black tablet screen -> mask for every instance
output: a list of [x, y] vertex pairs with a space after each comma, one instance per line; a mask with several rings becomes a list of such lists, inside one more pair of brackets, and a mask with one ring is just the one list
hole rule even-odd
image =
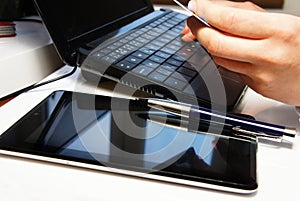
[[218, 137], [201, 133], [192, 133], [156, 122], [145, 119], [143, 114], [150, 112], [139, 108], [127, 107], [118, 101], [113, 101], [107, 97], [68, 92], [58, 91], [48, 97], [3, 134], [0, 138], [0, 149], [62, 159], [100, 166], [110, 167], [148, 174], [202, 183], [206, 183], [236, 188], [246, 190], [252, 190], [256, 188], [256, 143]]

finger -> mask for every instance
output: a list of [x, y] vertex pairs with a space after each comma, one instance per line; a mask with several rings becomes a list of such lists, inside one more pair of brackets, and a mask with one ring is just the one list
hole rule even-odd
[[183, 35], [188, 33], [191, 32], [189, 28], [185, 22], [185, 25], [181, 33], [182, 35], [183, 33]]
[[206, 27], [194, 17], [190, 17], [187, 22], [193, 34], [198, 40], [207, 50], [211, 55], [229, 59], [234, 60], [251, 63], [257, 59], [257, 54], [258, 50], [256, 49], [262, 47], [262, 41], [254, 39], [243, 38], [232, 36], [214, 29]]
[[187, 23], [185, 23], [185, 25], [181, 33], [183, 35], [181, 39], [186, 42], [188, 42], [192, 41], [196, 39], [194, 35], [193, 35], [191, 31], [187, 25]]
[[[189, 7], [197, 14], [202, 17], [206, 20], [214, 27], [228, 33], [244, 37], [257, 38], [257, 39], [266, 38], [272, 35], [274, 32], [272, 29], [273, 26], [268, 26], [274, 24], [274, 19], [265, 12], [261, 12], [249, 10], [227, 6], [222, 5], [213, 1], [203, 0], [199, 1], [193, 0], [189, 2]], [[258, 22], [258, 18], [260, 21]]]
[[190, 42], [195, 40], [196, 39], [194, 35], [193, 36], [192, 32], [190, 32], [188, 33], [183, 35], [181, 39], [186, 42]]
[[224, 0], [210, 0], [213, 1], [221, 5], [230, 6], [236, 8], [240, 8], [244, 9], [253, 10], [264, 12], [266, 12], [266, 10], [249, 1], [241, 2], [236, 2]]
[[250, 64], [251, 63], [237, 61], [223, 58], [219, 57], [213, 57], [214, 61], [219, 65], [233, 72], [247, 76], [251, 75], [254, 71], [255, 68], [254, 65]]

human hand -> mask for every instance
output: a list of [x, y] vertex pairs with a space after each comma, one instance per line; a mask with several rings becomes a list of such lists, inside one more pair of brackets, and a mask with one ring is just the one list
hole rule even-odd
[[183, 31], [183, 40], [192, 40], [196, 38], [207, 50], [213, 57], [216, 63], [234, 72], [239, 73], [247, 85], [257, 92], [267, 97], [281, 101], [289, 104], [300, 105], [300, 21], [299, 17], [284, 14], [274, 13], [269, 13], [251, 3], [236, 3], [227, 1], [219, 0], [212, 1], [208, 0], [192, 0], [189, 4], [189, 8], [206, 19], [215, 29], [207, 27], [200, 22], [195, 17], [190, 17], [187, 22], [187, 26]]
[[[235, 2], [223, 0], [215, 0], [213, 1], [218, 1], [218, 3], [223, 5], [225, 6], [229, 6], [235, 8], [239, 8], [243, 9], [254, 10], [263, 12], [266, 11], [262, 8], [256, 5], [251, 2]], [[193, 34], [190, 29], [186, 24], [183, 30], [182, 31], [183, 37], [181, 38], [185, 41], [192, 41], [196, 39], [196, 38]], [[193, 10], [196, 14], [202, 17], [204, 17], [197, 9], [194, 4], [193, 6], [192, 3], [194, 2], [190, 1], [189, 6], [190, 7], [189, 9]], [[194, 7], [196, 8], [193, 8]]]

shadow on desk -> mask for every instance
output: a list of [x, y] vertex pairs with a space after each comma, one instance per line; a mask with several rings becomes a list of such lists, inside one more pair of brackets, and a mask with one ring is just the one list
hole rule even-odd
[[299, 121], [299, 117], [296, 112], [294, 107], [289, 105], [279, 105], [281, 106], [277, 106], [273, 107], [263, 110], [256, 114], [255, 115], [256, 119], [259, 120], [261, 119], [264, 120], [270, 119], [270, 117], [275, 117], [277, 118], [272, 118], [272, 123], [282, 125], [293, 127], [297, 127], [297, 129], [300, 129]]
[[[264, 110], [260, 112], [255, 115], [258, 120], [260, 119], [265, 120], [270, 118], [271, 117], [277, 117], [272, 119], [272, 123], [289, 127], [296, 127], [298, 131], [300, 129], [299, 118], [299, 117], [295, 111], [295, 107], [288, 105], [280, 105], [280, 106], [269, 108]], [[259, 142], [265, 144], [263, 145], [269, 146], [273, 148], [283, 148], [292, 149], [293, 147], [293, 140], [289, 141], [287, 141], [283, 140], [282, 142], [272, 141], [264, 139], [259, 139]], [[296, 137], [296, 138], [299, 137], [299, 133]]]

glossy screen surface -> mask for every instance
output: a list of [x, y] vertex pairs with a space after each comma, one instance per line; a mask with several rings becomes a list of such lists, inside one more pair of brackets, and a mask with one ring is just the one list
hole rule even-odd
[[69, 41], [81, 36], [104, 28], [109, 30], [109, 26], [122, 21], [133, 16], [138, 13], [148, 9], [150, 5], [148, 0], [111, 0], [107, 1], [99, 0], [79, 0], [75, 1], [71, 0], [34, 0], [38, 6], [41, 16], [46, 20], [46, 24], [48, 24], [55, 29], [60, 31], [65, 37]]
[[76, 93], [58, 91], [52, 94], [13, 126], [0, 137], [0, 149], [62, 159], [100, 166], [104, 166], [173, 178], [189, 181], [219, 185], [247, 190], [256, 189], [256, 144], [248, 142], [218, 137], [206, 134], [189, 132], [159, 123], [151, 121], [144, 117], [149, 111], [139, 106], [135, 108], [122, 101], [114, 101], [107, 97], [98, 96]]

